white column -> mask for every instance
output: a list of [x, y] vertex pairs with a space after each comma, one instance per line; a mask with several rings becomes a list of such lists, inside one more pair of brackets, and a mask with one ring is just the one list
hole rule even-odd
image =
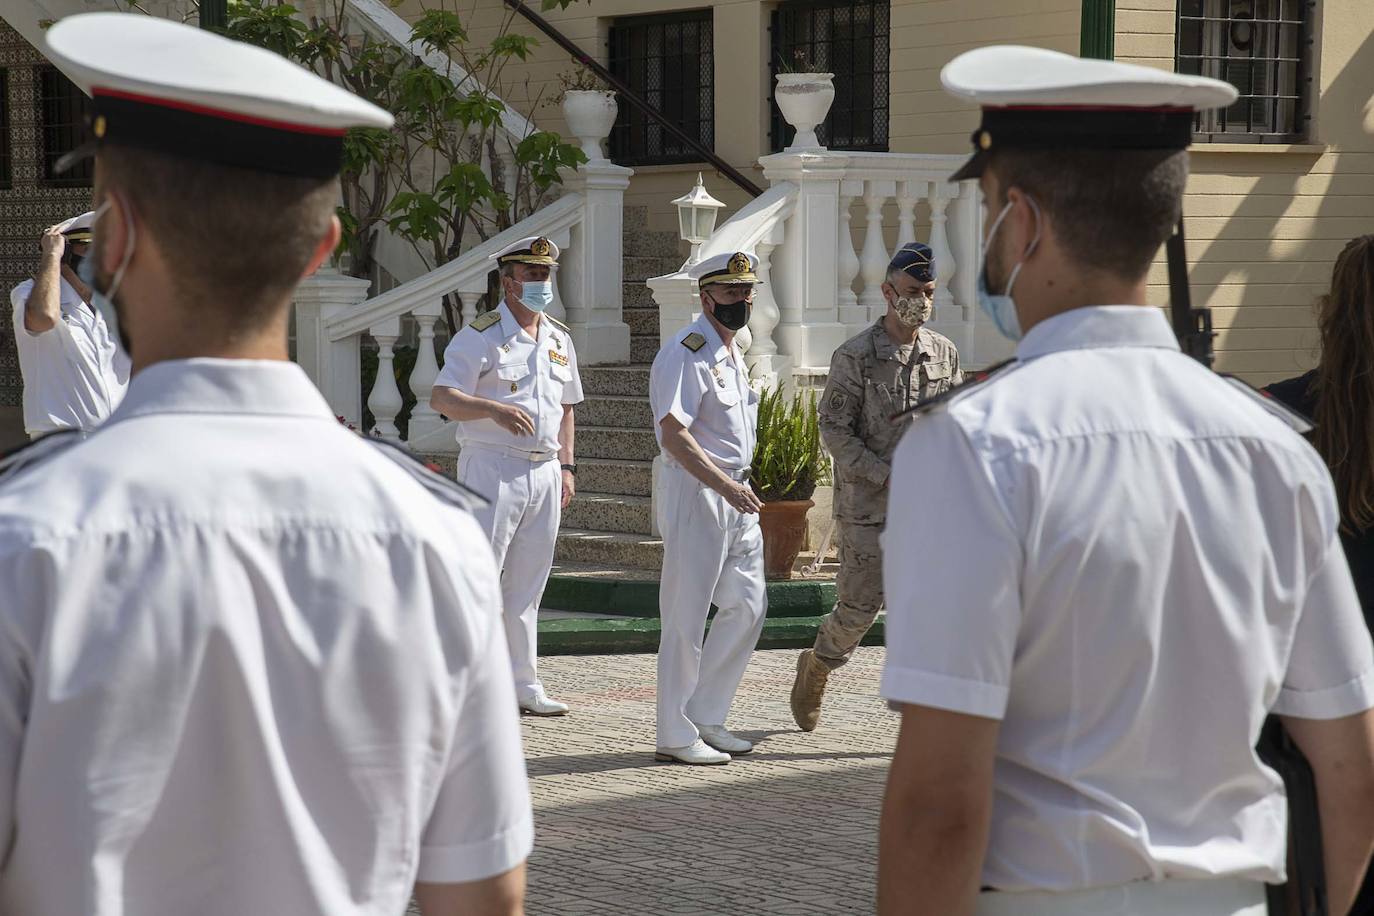
[[867, 311], [859, 306], [853, 285], [861, 266], [854, 247], [852, 229], [852, 209], [854, 200], [863, 193], [863, 182], [859, 180], [845, 180], [840, 182], [839, 195], [839, 208], [840, 224], [838, 244], [838, 305], [840, 322], [846, 326], [861, 325], [866, 321]]
[[393, 345], [400, 335], [400, 317], [396, 316], [385, 320], [368, 329], [378, 344], [378, 362], [375, 382], [367, 400], [367, 404], [375, 419], [374, 433], [386, 439], [399, 440], [399, 432], [394, 422], [403, 405], [403, 399], [395, 378]]
[[914, 209], [920, 198], [918, 190], [925, 182], [903, 181], [898, 184], [897, 200], [899, 215], [899, 227], [896, 246], [900, 249], [905, 244], [918, 240], [916, 239]]
[[755, 302], [748, 328], [752, 335], [752, 344], [746, 358], [751, 378], [768, 387], [776, 387], [779, 383], [790, 389], [792, 381], [792, 359], [780, 353], [774, 338], [774, 332], [781, 320], [781, 311], [774, 296], [771, 265], [773, 251], [784, 239], [784, 225], [778, 224], [767, 237], [756, 245], [756, 253], [759, 260], [758, 274], [761, 281], [755, 292]]
[[[864, 283], [859, 302], [867, 311], [865, 324], [881, 316], [886, 310], [886, 303], [881, 290], [891, 257], [883, 237], [883, 206], [887, 198], [895, 195], [895, 181], [870, 180], [866, 182], [864, 198], [867, 209], [867, 224], [865, 242], [861, 256], [861, 270]], [[851, 327], [855, 332], [863, 326]]]
[[645, 283], [650, 289], [659, 312], [659, 334], [661, 343], [669, 342], [675, 334], [693, 320], [700, 311], [700, 299], [695, 282], [684, 272], [679, 272], [649, 279]]
[[565, 173], [565, 192], [580, 194], [583, 204], [580, 220], [571, 228], [568, 250], [560, 259], [562, 263], [557, 285], [567, 307], [568, 318], [580, 365], [626, 364], [630, 358], [630, 331], [623, 319], [623, 204], [632, 171], [603, 160], [585, 164], [575, 173]]
[[335, 341], [330, 332], [331, 325], [340, 317], [359, 307], [368, 297], [370, 281], [343, 275], [327, 265], [300, 282], [293, 295], [297, 326], [297, 362], [321, 391], [334, 412], [360, 428], [362, 419], [361, 374], [358, 334]]
[[439, 372], [434, 346], [435, 338], [434, 328], [442, 313], [442, 304], [437, 301], [432, 304], [414, 309], [412, 313], [418, 326], [417, 344], [418, 350], [415, 366], [409, 378], [410, 388], [417, 400], [410, 417], [407, 440], [414, 441], [437, 430], [443, 425], [442, 417], [431, 405], [432, 388]]
[[[934, 300], [935, 311], [952, 310], [954, 306], [951, 283], [958, 272], [958, 265], [953, 256], [947, 232], [947, 218], [946, 211], [949, 199], [943, 190], [944, 182], [931, 182], [930, 194], [931, 222], [930, 245], [938, 279]], [[955, 317], [963, 321], [967, 316], [961, 313]]]

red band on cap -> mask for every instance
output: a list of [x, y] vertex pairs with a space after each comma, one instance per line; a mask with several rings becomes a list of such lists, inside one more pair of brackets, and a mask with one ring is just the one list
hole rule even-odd
[[149, 105], [180, 110], [215, 118], [291, 132], [336, 137], [343, 137], [347, 131], [343, 128], [323, 128], [314, 126], [297, 124], [232, 112], [177, 100], [164, 99], [115, 90], [99, 88], [92, 88], [92, 96], [106, 96]]

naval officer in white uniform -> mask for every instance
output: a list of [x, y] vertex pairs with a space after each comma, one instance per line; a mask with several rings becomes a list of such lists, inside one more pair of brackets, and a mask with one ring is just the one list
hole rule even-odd
[[89, 438], [59, 432], [34, 443], [0, 469], [0, 913], [102, 916], [367, 916], [403, 913], [414, 889], [425, 914], [522, 912], [523, 863], [532, 845], [531, 813], [500, 622], [495, 564], [459, 487], [393, 448], [346, 431], [303, 370], [288, 360], [286, 329], [294, 286], [335, 251], [341, 231], [334, 211], [345, 130], [354, 126], [387, 128], [391, 115], [268, 51], [155, 17], [100, 13], [63, 18], [45, 34], [46, 54], [92, 94], [97, 217], [90, 261], [93, 299], [117, 315], [134, 363], [128, 396]]
[[103, 316], [90, 304], [90, 290], [76, 274], [88, 253], [95, 212], [87, 212], [46, 229], [41, 241], [42, 256], [36, 277], [22, 282], [11, 291], [13, 327], [23, 383], [23, 407], [25, 430], [32, 439], [63, 429], [90, 431], [107, 418], [125, 394], [129, 376], [129, 358], [119, 347]]
[[[661, 639], [658, 657], [657, 758], [689, 764], [723, 764], [753, 749], [751, 743], [725, 730], [729, 708], [761, 632], [766, 614], [762, 539], [758, 519], [761, 503], [748, 482], [757, 435], [758, 394], [749, 387], [747, 369], [734, 337], [748, 322], [758, 261], [752, 254], [738, 252], [706, 258], [690, 270], [700, 287], [701, 315], [662, 347], [651, 368], [650, 398], [664, 464], [657, 492], [657, 514], [665, 551], [660, 590]], [[703, 645], [708, 610], [713, 602], [718, 609]]]
[[433, 408], [457, 422], [457, 438], [461, 448], [456, 479], [491, 500], [478, 514], [500, 565], [505, 625], [517, 699], [522, 712], [540, 716], [565, 716], [569, 706], [548, 697], [537, 675], [537, 630], [539, 605], [552, 565], [561, 515], [575, 494], [574, 407], [584, 399], [570, 328], [545, 313], [553, 298], [552, 276], [560, 253], [558, 246], [542, 236], [519, 240], [497, 256], [504, 299], [497, 307], [471, 320], [450, 342], [432, 393]]
[[[1179, 220], [1195, 110], [1230, 105], [1237, 90], [1220, 81], [1024, 48], [983, 48], [957, 57], [941, 74], [947, 90], [984, 105], [974, 157], [954, 178], [979, 177], [988, 213], [978, 299], [989, 319], [1018, 344], [1014, 363], [918, 414], [895, 455], [885, 546], [885, 586], [889, 602], [883, 694], [904, 713], [881, 819], [880, 913], [1263, 916], [1267, 884], [1284, 880], [1287, 813], [1283, 783], [1254, 750], [1267, 715], [1278, 713], [1317, 777], [1331, 914], [1347, 912], [1374, 842], [1374, 657], [1340, 545], [1334, 491], [1321, 459], [1299, 434], [1304, 421], [1184, 355], [1163, 313], [1147, 305], [1147, 271]], [[907, 542], [918, 528], [941, 536]]]

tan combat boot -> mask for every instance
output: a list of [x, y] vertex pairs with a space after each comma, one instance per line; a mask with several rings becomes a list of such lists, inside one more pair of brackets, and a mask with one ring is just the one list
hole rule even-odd
[[800, 654], [797, 665], [797, 673], [791, 693], [790, 702], [792, 713], [797, 724], [803, 732], [811, 732], [817, 727], [821, 705], [830, 670], [825, 664], [815, 657], [814, 649], [806, 649]]

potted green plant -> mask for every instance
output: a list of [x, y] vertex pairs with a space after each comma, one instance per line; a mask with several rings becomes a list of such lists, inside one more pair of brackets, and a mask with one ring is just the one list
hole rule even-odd
[[788, 401], [779, 387], [762, 391], [759, 404], [757, 442], [749, 481], [763, 504], [760, 516], [765, 558], [765, 578], [770, 579], [789, 579], [807, 533], [807, 512], [814, 504], [811, 498], [825, 473], [825, 461], [820, 438], [818, 416], [814, 391], [794, 394]]

